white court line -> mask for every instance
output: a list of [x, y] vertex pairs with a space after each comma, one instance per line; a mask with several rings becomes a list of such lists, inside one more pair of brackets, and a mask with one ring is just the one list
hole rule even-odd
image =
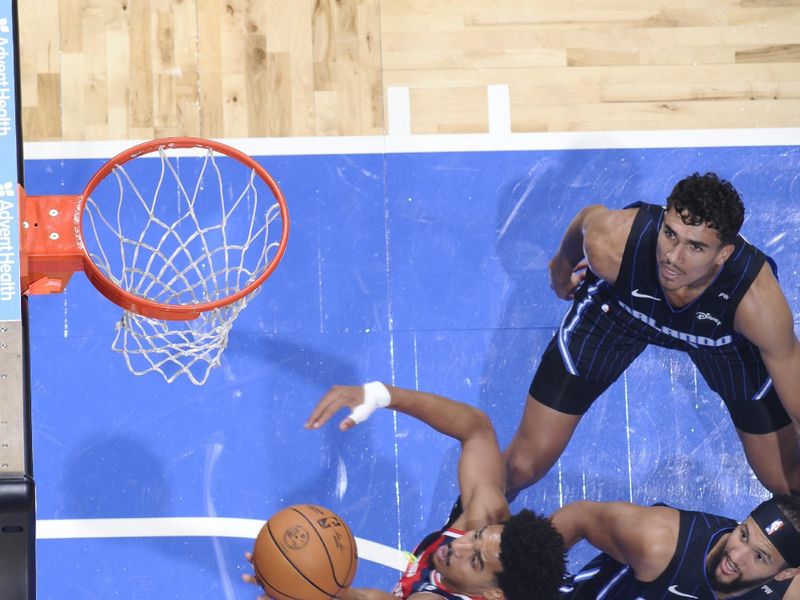
[[[218, 537], [254, 539], [264, 524], [263, 520], [232, 518], [174, 517], [170, 518], [126, 518], [38, 520], [36, 524], [36, 536], [38, 540], [51, 539], [139, 538], [150, 537]], [[356, 537], [359, 558], [400, 571], [405, 570], [406, 562], [401, 552], [382, 544]]]
[[[416, 135], [411, 133], [410, 97], [408, 87], [394, 86], [386, 88], [387, 110], [387, 135], [256, 138], [228, 138], [219, 140], [253, 156], [377, 154], [430, 152], [517, 151], [585, 149], [625, 149], [711, 147], [800, 146], [800, 128], [767, 128], [686, 130], [559, 132], [511, 133], [509, 89], [507, 85], [488, 85], [487, 90], [487, 108], [489, 112], [489, 132], [485, 134], [450, 134]], [[29, 142], [24, 144], [24, 158], [29, 159], [74, 159], [109, 158], [145, 140]]]
[[407, 137], [411, 135], [410, 109], [410, 96], [408, 87], [387, 87], [387, 110], [388, 114], [387, 123], [388, 138], [401, 137]]
[[511, 134], [510, 100], [509, 85], [489, 85], [487, 88], [489, 131], [490, 135], [505, 136]]
[[[493, 151], [515, 151], [601, 149], [639, 149], [717, 147], [800, 146], [800, 128], [779, 128], [775, 129], [732, 129], [649, 131], [510, 133], [417, 135], [267, 138], [227, 138], [218, 140], [253, 156], [331, 155]], [[29, 142], [24, 144], [24, 157], [29, 160], [106, 159], [140, 142], [139, 141], [107, 141]]]

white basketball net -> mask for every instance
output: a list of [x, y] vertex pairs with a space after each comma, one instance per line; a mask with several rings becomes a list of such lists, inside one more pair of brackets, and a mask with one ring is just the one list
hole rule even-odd
[[[92, 193], [84, 209], [83, 242], [92, 260], [115, 285], [142, 298], [175, 306], [205, 303], [227, 297], [246, 287], [265, 271], [279, 244], [281, 230], [280, 209], [270, 188], [251, 168], [234, 159], [201, 148], [202, 156], [160, 147], [157, 158], [138, 158], [115, 168]], [[170, 383], [184, 373], [196, 386], [204, 384], [212, 368], [218, 366], [234, 320], [258, 290], [231, 304], [204, 313], [191, 321], [166, 321], [147, 317], [126, 310], [117, 324], [112, 349], [124, 355], [129, 370], [136, 375], [157, 371]]]

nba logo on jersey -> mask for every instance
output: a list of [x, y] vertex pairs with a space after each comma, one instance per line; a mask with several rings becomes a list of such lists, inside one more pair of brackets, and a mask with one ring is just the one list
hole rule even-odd
[[784, 525], [783, 520], [777, 519], [771, 523], [765, 530], [767, 535], [772, 535], [782, 529]]

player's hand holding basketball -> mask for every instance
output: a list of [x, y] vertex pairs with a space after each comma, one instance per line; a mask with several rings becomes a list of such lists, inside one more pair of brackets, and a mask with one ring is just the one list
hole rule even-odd
[[348, 525], [337, 515], [324, 507], [310, 504], [288, 506], [278, 511], [263, 525], [254, 542], [253, 551], [244, 553], [253, 570], [253, 574], [243, 574], [244, 582], [260, 586], [266, 592], [258, 600], [330, 600], [346, 593], [355, 576], [358, 562], [356, 541]]
[[[255, 576], [248, 573], [242, 574], [242, 580], [250, 584], [261, 587], [261, 585]], [[251, 552], [245, 552], [245, 557], [252, 567], [253, 565], [253, 557]], [[257, 600], [269, 600], [265, 594], [257, 597]]]
[[391, 399], [390, 391], [380, 382], [374, 381], [361, 386], [333, 386], [323, 397], [314, 409], [304, 427], [311, 429], [316, 429], [327, 423], [341, 408], [351, 408], [350, 414], [339, 423], [339, 430], [345, 431], [366, 420], [376, 409], [388, 406]]

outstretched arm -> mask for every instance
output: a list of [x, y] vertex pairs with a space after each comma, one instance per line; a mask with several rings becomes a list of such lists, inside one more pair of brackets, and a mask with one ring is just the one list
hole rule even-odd
[[[388, 408], [416, 418], [442, 433], [459, 441], [461, 445], [458, 476], [464, 514], [457, 526], [467, 529], [472, 529], [504, 519], [508, 516], [508, 506], [505, 500], [505, 470], [493, 427], [488, 417], [478, 408], [434, 394], [386, 385], [389, 395]], [[332, 418], [335, 413], [346, 407], [357, 411], [366, 404], [373, 404], [369, 397], [365, 400], [364, 387], [346, 386], [334, 386], [323, 397], [307, 421], [306, 427], [316, 429]], [[342, 431], [349, 429], [357, 423], [349, 415], [339, 423]]]
[[616, 560], [631, 567], [637, 578], [643, 581], [651, 581], [658, 577], [668, 565], [675, 551], [679, 528], [679, 511], [666, 507], [645, 507], [623, 502], [598, 502], [582, 501], [569, 504], [558, 510], [552, 517], [553, 525], [563, 535], [567, 549], [584, 539]]

